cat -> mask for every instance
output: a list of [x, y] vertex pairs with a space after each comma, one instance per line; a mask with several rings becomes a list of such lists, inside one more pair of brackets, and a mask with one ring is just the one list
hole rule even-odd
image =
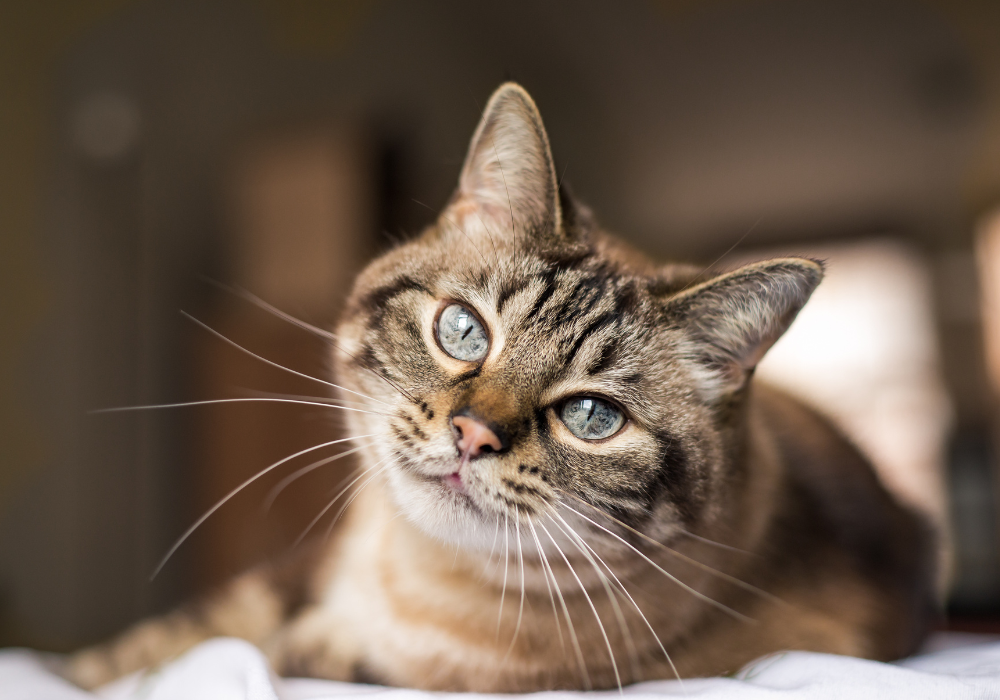
[[279, 673], [437, 690], [502, 692], [617, 687], [638, 681], [724, 674], [772, 651], [801, 649], [889, 660], [915, 651], [936, 613], [934, 533], [924, 520], [895, 501], [857, 450], [820, 415], [779, 392], [751, 382], [755, 365], [792, 322], [824, 275], [822, 262], [796, 257], [768, 260], [718, 274], [683, 265], [659, 266], [600, 229], [590, 211], [560, 186], [539, 112], [525, 89], [507, 82], [493, 94], [472, 139], [456, 192], [434, 225], [372, 262], [358, 277], [333, 343], [334, 368], [353, 435], [364, 435], [360, 491], [338, 536], [279, 565], [253, 569], [208, 597], [69, 658], [67, 676], [88, 688], [165, 660], [216, 634], [242, 637], [262, 647]]

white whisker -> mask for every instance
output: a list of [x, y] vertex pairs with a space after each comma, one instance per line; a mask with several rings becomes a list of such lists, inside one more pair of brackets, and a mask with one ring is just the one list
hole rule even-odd
[[[606, 569], [624, 595], [628, 598], [656, 641], [681, 686], [682, 692], [687, 695], [683, 685], [683, 681], [672, 659], [666, 649], [659, 636], [637, 603], [624, 585], [618, 578], [614, 571], [584, 539], [577, 533], [570, 528], [570, 529], [579, 539], [579, 540]], [[563, 522], [569, 527], [568, 523], [563, 518]]]
[[283, 490], [297, 479], [318, 468], [353, 454], [376, 443], [373, 441], [338, 454], [312, 463], [296, 471], [283, 479], [271, 489], [266, 498], [263, 507], [265, 513], [269, 512], [274, 503]]
[[[599, 626], [610, 656], [619, 693], [622, 694], [622, 682], [610, 641], [596, 607], [584, 585], [567, 558], [563, 555], [567, 565], [584, 594]], [[609, 598], [614, 603], [613, 608], [617, 608], [617, 602], [603, 573], [590, 561], [599, 575], [599, 579]], [[560, 524], [550, 515], [549, 517], [555, 527], [561, 529]], [[570, 543], [575, 545], [582, 552], [587, 553], [570, 537]], [[617, 609], [615, 614], [621, 616], [621, 610]], [[620, 618], [619, 624], [624, 624], [624, 619]]]
[[243, 482], [227, 494], [207, 511], [185, 531], [169, 550], [159, 563], [149, 579], [154, 579], [170, 558], [190, 535], [216, 511], [244, 488], [279, 466], [288, 462], [304, 454], [329, 446], [352, 440], [362, 439], [376, 436], [373, 434], [343, 438], [307, 448], [284, 458], [268, 466]]
[[[487, 571], [492, 563], [494, 554], [496, 550], [496, 545], [498, 540], [500, 527], [500, 517], [497, 513], [497, 519], [494, 538], [486, 564], [480, 577], [481, 579], [485, 579], [487, 576]], [[495, 567], [494, 572], [495, 574]]]
[[678, 527], [677, 531], [684, 536], [727, 551], [757, 557], [762, 556], [753, 552], [730, 545], [712, 540], [690, 532]]
[[[373, 473], [344, 504], [335, 515], [327, 529], [324, 537], [328, 540], [337, 523], [347, 510], [360, 494], [375, 478], [384, 473], [396, 463], [391, 461]], [[373, 469], [387, 460], [392, 459], [392, 454], [390, 456], [376, 463], [369, 469]]]
[[230, 286], [208, 278], [202, 278], [207, 282], [225, 291], [244, 299], [283, 320], [298, 327], [330, 340], [337, 340], [337, 335], [327, 330], [318, 327], [283, 311], [243, 288]]
[[[553, 543], [574, 579], [575, 579], [588, 604], [592, 611], [608, 651], [619, 692], [622, 693], [622, 683], [611, 643], [608, 637], [599, 613], [582, 581], [570, 563], [568, 558], [559, 546], [555, 539], [545, 526], [539, 521], [539, 525], [548, 536]], [[555, 524], [555, 520], [551, 521]]]
[[[307, 395], [288, 394], [262, 391], [250, 391], [249, 393], [256, 396], [270, 398], [290, 399], [308, 401], [315, 401], [323, 404], [336, 405], [358, 406], [363, 408], [375, 410], [372, 406], [370, 402], [362, 401], [357, 401], [339, 398]], [[380, 415], [391, 415], [384, 413]]]
[[632, 635], [618, 601], [617, 591], [611, 586], [608, 578], [590, 553], [592, 549], [574, 529], [557, 513], [552, 513], [558, 521], [553, 519], [553, 523], [563, 532], [584, 556], [594, 569], [597, 574], [611, 605], [628, 651], [634, 679], [639, 680], [639, 669], [638, 656]]
[[[590, 690], [592, 686], [577, 635], [566, 603], [557, 579], [551, 568], [551, 563], [549, 567], [552, 574], [552, 579], [559, 602], [566, 620], [571, 639], [582, 677], [584, 688]], [[562, 554], [554, 540], [552, 541], [558, 551]], [[538, 522], [538, 526], [545, 530], [544, 526]], [[546, 532], [551, 541], [552, 535], [546, 531]]]
[[509, 646], [501, 665], [505, 663], [513, 649], [521, 627], [523, 615], [525, 598], [525, 572], [523, 550], [520, 533], [519, 510], [515, 504], [515, 540], [518, 548], [517, 557], [520, 574], [520, 600], [517, 620], [514, 632]]
[[501, 592], [501, 597], [499, 606], [495, 641], [499, 641], [499, 633], [501, 625], [506, 590], [508, 577], [509, 553], [509, 548], [508, 535], [509, 529], [507, 512], [505, 510], [504, 515], [504, 574]]
[[292, 369], [263, 357], [245, 348], [186, 312], [182, 311], [180, 313], [196, 324], [233, 347], [271, 366], [309, 380], [317, 382], [322, 384], [388, 406], [392, 405], [361, 393], [333, 383]]
[[561, 630], [561, 625], [550, 578], [554, 580], [555, 576], [551, 571], [547, 557], [542, 547], [532, 520], [530, 516], [527, 516], [528, 524], [542, 564], [543, 575], [549, 595], [561, 648], [565, 651], [565, 642]]
[[631, 549], [661, 573], [699, 599], [744, 622], [755, 623], [753, 619], [722, 604], [681, 581], [675, 576], [667, 571], [623, 538], [567, 505], [563, 501], [562, 506], [564, 507], [621, 542]]
[[[669, 554], [734, 585], [759, 596], [770, 602], [787, 607], [788, 603], [776, 596], [753, 585], [724, 572], [718, 570], [692, 558], [652, 538], [575, 495], [561, 490], [561, 494], [569, 497], [589, 507], [618, 525]], [[683, 534], [703, 540], [703, 538], [681, 530]], [[705, 540], [707, 542], [725, 548], [730, 546]], [[737, 549], [736, 551], [754, 556], [755, 554]], [[570, 508], [579, 515], [583, 516], [576, 511]]]
[[363, 470], [332, 498], [328, 503], [313, 519], [305, 529], [297, 538], [293, 543], [292, 548], [296, 548], [318, 522], [329, 510], [349, 489], [369, 472], [377, 467], [390, 458], [386, 457], [373, 465]]
[[186, 407], [229, 403], [252, 402], [262, 402], [281, 403], [320, 406], [327, 408], [335, 408], [348, 411], [391, 417], [390, 414], [331, 404], [324, 402], [262, 397], [239, 397], [235, 398], [214, 399], [172, 403], [94, 409], [88, 413], [96, 414]]

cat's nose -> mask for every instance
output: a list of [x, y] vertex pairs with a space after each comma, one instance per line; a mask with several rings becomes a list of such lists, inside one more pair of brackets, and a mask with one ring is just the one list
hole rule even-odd
[[456, 436], [456, 444], [464, 460], [475, 458], [486, 453], [501, 451], [504, 446], [500, 439], [493, 430], [484, 423], [472, 417], [461, 415], [455, 415], [451, 420]]

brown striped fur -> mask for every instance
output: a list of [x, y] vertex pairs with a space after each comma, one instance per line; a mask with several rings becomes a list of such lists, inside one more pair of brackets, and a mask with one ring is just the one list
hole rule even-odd
[[[334, 345], [337, 378], [373, 411], [349, 415], [355, 433], [381, 436], [362, 451], [373, 478], [358, 498], [340, 537], [288, 569], [252, 571], [198, 606], [144, 623], [109, 644], [72, 657], [68, 674], [88, 687], [168, 658], [209, 635], [236, 635], [260, 644], [282, 673], [445, 690], [509, 691], [612, 686], [642, 680], [732, 672], [762, 654], [784, 649], [805, 649], [891, 660], [911, 652], [921, 640], [934, 610], [932, 532], [888, 494], [861, 455], [822, 418], [787, 397], [750, 382], [756, 362], [786, 329], [822, 277], [822, 264], [801, 258], [770, 260], [706, 278], [694, 267], [657, 265], [599, 230], [589, 212], [558, 187], [546, 134], [531, 97], [509, 83], [495, 92], [472, 141], [456, 194], [434, 226], [372, 263], [357, 279]], [[595, 443], [576, 439], [558, 417], [560, 402], [573, 395], [603, 395], [624, 409], [629, 421], [618, 434]], [[476, 364], [451, 358], [435, 340], [436, 313], [455, 301], [475, 312], [491, 338], [486, 358]], [[466, 495], [444, 487], [443, 478], [459, 469], [452, 417], [460, 413], [485, 422], [504, 446], [469, 463]]]

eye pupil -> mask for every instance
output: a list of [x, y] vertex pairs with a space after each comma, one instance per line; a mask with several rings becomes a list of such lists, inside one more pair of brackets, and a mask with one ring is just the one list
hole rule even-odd
[[479, 361], [485, 357], [489, 348], [489, 341], [484, 327], [472, 312], [461, 304], [451, 304], [442, 311], [438, 319], [437, 330], [438, 341], [444, 351], [454, 358], [465, 361]]
[[607, 401], [592, 397], [575, 397], [568, 400], [563, 404], [560, 415], [561, 420], [575, 436], [585, 440], [599, 440], [612, 436], [620, 430], [625, 421], [624, 415], [616, 406]]

